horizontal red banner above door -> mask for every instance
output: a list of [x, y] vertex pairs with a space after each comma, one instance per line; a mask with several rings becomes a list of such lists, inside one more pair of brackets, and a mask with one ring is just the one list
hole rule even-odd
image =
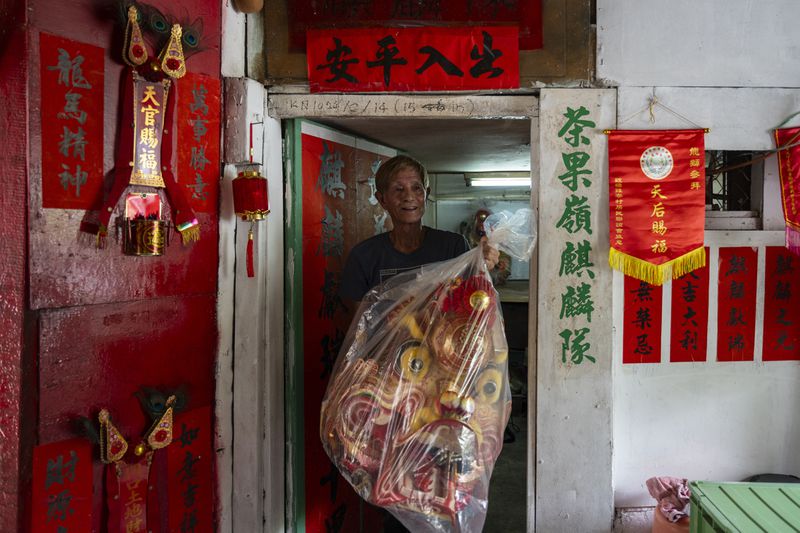
[[519, 87], [519, 61], [518, 30], [516, 26], [485, 26], [487, 27], [382, 28], [309, 30], [307, 34], [307, 55], [310, 92], [377, 92], [509, 89]]

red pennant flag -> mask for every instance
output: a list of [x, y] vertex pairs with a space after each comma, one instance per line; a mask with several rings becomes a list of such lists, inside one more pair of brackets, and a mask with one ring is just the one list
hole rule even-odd
[[679, 277], [705, 265], [704, 234], [705, 206], [704, 129], [650, 131], [616, 130], [609, 132], [610, 265], [627, 275], [655, 285], [662, 285], [666, 279]]
[[786, 246], [793, 254], [800, 255], [800, 127], [780, 129], [775, 130], [776, 143], [779, 150], [779, 169], [783, 209], [786, 226]]

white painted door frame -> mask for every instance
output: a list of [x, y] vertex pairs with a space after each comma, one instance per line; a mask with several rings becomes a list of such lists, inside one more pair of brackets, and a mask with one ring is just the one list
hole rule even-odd
[[[511, 96], [507, 95], [434, 96], [424, 95], [334, 95], [288, 94], [268, 94], [267, 109], [270, 120], [297, 118], [408, 118], [465, 119], [531, 119], [531, 174], [537, 178], [532, 180], [531, 205], [538, 210], [539, 187], [538, 172], [539, 150], [538, 97], [530, 95]], [[528, 530], [532, 532], [535, 521], [536, 395], [537, 331], [537, 246], [531, 262], [528, 345], [528, 410], [527, 507], [526, 511]], [[282, 139], [269, 133], [265, 134], [266, 151], [280, 150]], [[268, 323], [283, 318], [283, 310], [269, 306], [268, 311]], [[283, 383], [268, 383], [265, 387], [283, 390]], [[287, 477], [291, 477], [291, 472], [286, 472]]]
[[[216, 430], [219, 525], [219, 532], [281, 532], [285, 526], [284, 453], [284, 339], [283, 316], [284, 275], [283, 238], [284, 225], [283, 180], [280, 120], [266, 117], [266, 92], [264, 86], [255, 80], [240, 77], [224, 79], [225, 97], [224, 164], [220, 195], [218, 316], [219, 348], [216, 376]], [[231, 182], [240, 170], [255, 166], [267, 177], [270, 213], [254, 226], [254, 276], [248, 278], [245, 259], [250, 225], [234, 215]]]

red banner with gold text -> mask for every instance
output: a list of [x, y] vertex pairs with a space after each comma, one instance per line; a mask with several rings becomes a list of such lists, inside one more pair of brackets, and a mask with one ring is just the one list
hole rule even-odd
[[775, 133], [777, 147], [788, 146], [779, 152], [779, 169], [783, 209], [786, 226], [786, 246], [793, 254], [800, 255], [800, 127], [777, 129]]
[[92, 208], [100, 196], [103, 183], [104, 53], [102, 48], [43, 33], [40, 36], [41, 115], [42, 185], [42, 208], [80, 209]]
[[195, 212], [214, 213], [217, 208], [219, 191], [220, 155], [220, 79], [200, 74], [189, 72], [181, 82], [181, 90], [177, 106], [177, 143], [180, 148], [177, 152], [177, 178]]
[[518, 31], [515, 26], [468, 27], [383, 28], [309, 30], [307, 36], [307, 54], [308, 74], [311, 92], [338, 91], [336, 92], [467, 90], [519, 88], [519, 60]]
[[610, 245], [609, 263], [627, 275], [660, 286], [666, 279], [679, 277], [705, 265], [704, 234], [705, 204], [704, 130], [668, 130], [654, 131], [614, 130], [609, 133]]

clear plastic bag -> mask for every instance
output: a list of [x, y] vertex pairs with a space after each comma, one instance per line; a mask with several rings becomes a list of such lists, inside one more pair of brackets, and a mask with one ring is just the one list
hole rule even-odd
[[[487, 511], [489, 480], [496, 460], [502, 448], [504, 431], [511, 409], [507, 363], [508, 353], [498, 295], [491, 283], [480, 246], [452, 260], [426, 266], [397, 275], [384, 285], [382, 293], [374, 289], [367, 294], [346, 337], [322, 403], [320, 434], [325, 452], [361, 497], [373, 504], [386, 508], [413, 532], [476, 532], [482, 529]], [[490, 244], [525, 260], [529, 256], [535, 237], [533, 212], [504, 215], [487, 233]], [[507, 248], [503, 243], [516, 242]]]

